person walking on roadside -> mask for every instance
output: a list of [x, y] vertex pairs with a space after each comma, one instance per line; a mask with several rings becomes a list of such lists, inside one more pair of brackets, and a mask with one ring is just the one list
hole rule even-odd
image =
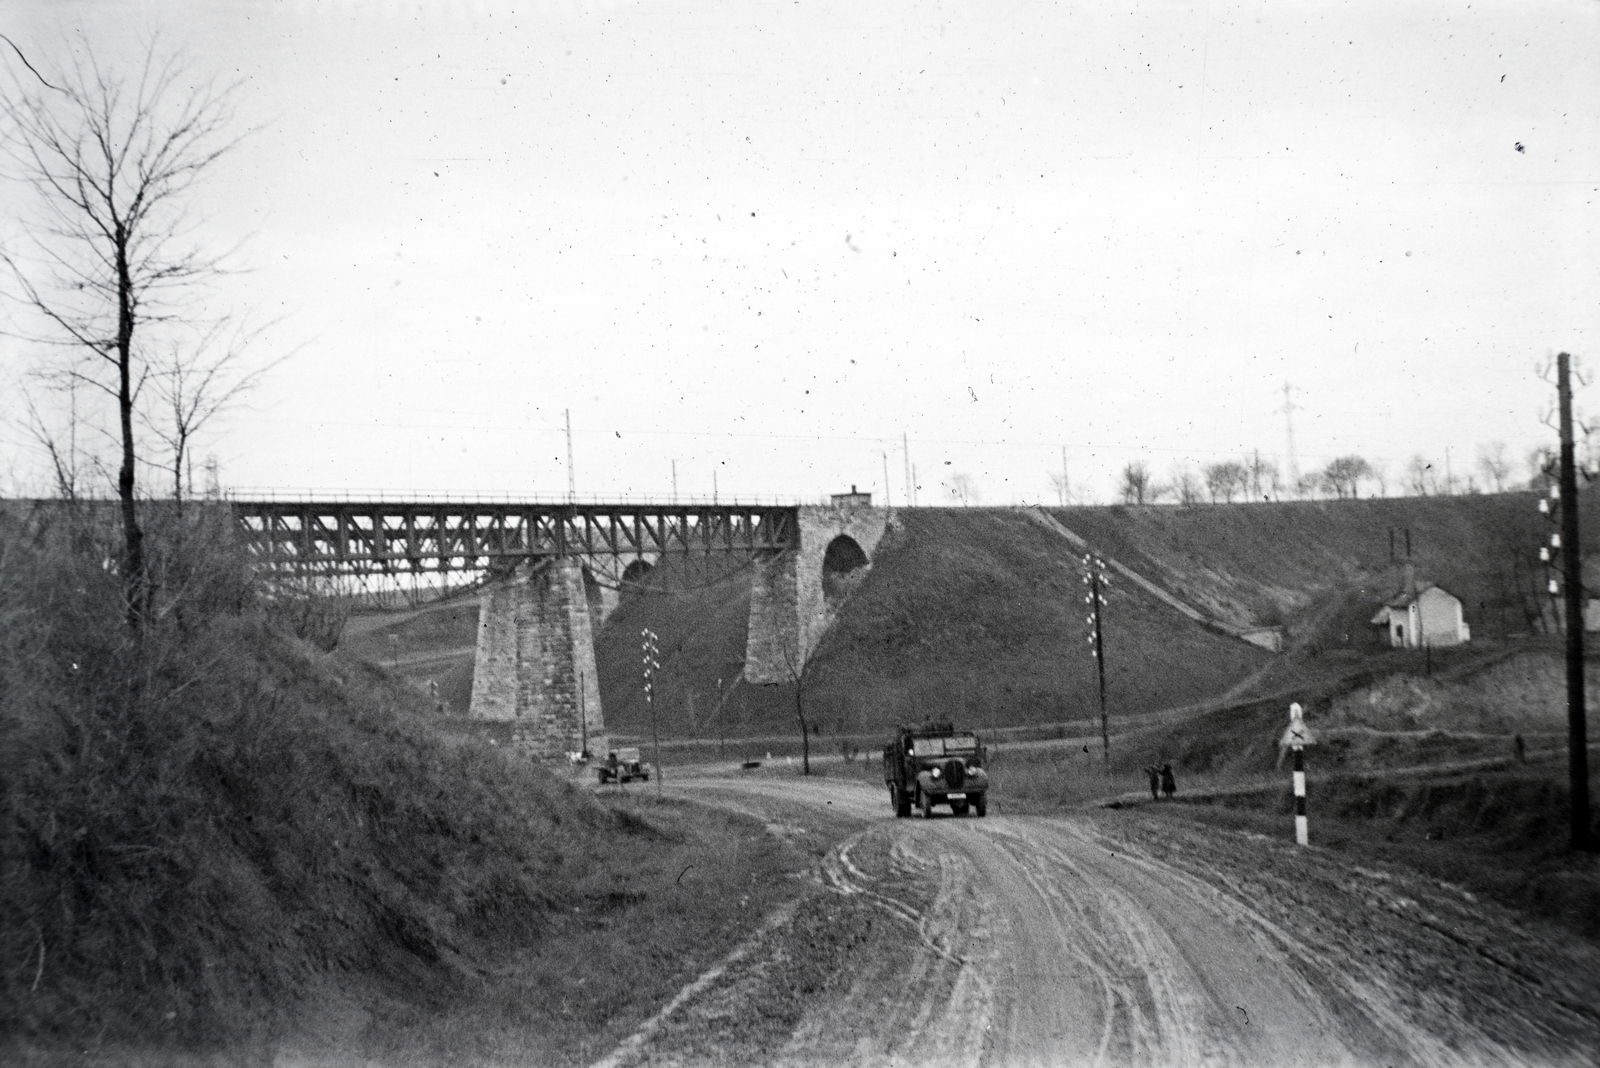
[[1166, 798], [1170, 800], [1175, 794], [1176, 790], [1175, 777], [1170, 763], [1164, 763], [1160, 770], [1161, 788]]
[[1159, 801], [1160, 775], [1159, 769], [1154, 765], [1149, 765], [1144, 770], [1148, 779], [1149, 787], [1153, 801]]

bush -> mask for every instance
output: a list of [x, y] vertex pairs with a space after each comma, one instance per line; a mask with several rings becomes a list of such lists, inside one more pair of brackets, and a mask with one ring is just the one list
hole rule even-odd
[[321, 985], [358, 971], [425, 996], [447, 996], [478, 949], [536, 940], [588, 838], [613, 818], [568, 787], [552, 786], [495, 749], [433, 735], [422, 698], [369, 668], [338, 659], [273, 627], [251, 589], [247, 561], [230, 545], [230, 519], [218, 509], [150, 523], [156, 607], [143, 634], [128, 629], [114, 566], [116, 532], [94, 512], [59, 508], [0, 518], [0, 760], [0, 1033], [31, 1047], [156, 1044], [203, 1048], [266, 1040], [288, 1028]]

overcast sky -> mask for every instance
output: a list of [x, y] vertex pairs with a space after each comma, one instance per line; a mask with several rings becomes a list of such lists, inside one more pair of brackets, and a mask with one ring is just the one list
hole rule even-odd
[[[1564, 348], [1598, 366], [1600, 130], [1600, 5], [1590, 3], [1042, 4], [750, 0], [699, 2], [8, 0], [0, 26], [43, 70], [85, 47], [110, 64], [132, 64], [148, 31], [187, 51], [197, 68], [240, 80], [240, 125], [257, 127], [198, 194], [219, 247], [247, 237], [217, 302], [274, 321], [261, 353], [295, 352], [203, 445], [231, 486], [560, 496], [568, 485], [563, 413], [571, 409], [579, 497], [669, 496], [675, 459], [680, 494], [736, 496], [816, 496], [855, 485], [903, 504], [906, 436], [926, 504], [948, 501], [939, 484], [955, 471], [972, 476], [984, 503], [1051, 500], [1064, 446], [1074, 484], [1104, 501], [1122, 464], [1143, 458], [1157, 474], [1254, 450], [1284, 462], [1286, 381], [1302, 469], [1352, 451], [1389, 466], [1392, 493], [1414, 453], [1469, 474], [1479, 445], [1500, 440], [1518, 457], [1550, 436], [1538, 418], [1551, 399], [1534, 366]], [[13, 370], [32, 357], [17, 341], [0, 341]], [[10, 449], [27, 444], [13, 421], [0, 430]]]

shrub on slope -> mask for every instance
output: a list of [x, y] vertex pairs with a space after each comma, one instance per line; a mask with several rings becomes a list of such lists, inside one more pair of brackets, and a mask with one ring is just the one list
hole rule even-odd
[[417, 997], [442, 996], [491, 946], [533, 938], [585, 864], [581, 843], [613, 818], [563, 787], [546, 787], [492, 750], [440, 744], [412, 706], [416, 697], [368, 669], [335, 659], [271, 629], [211, 517], [152, 526], [160, 609], [144, 635], [135, 637], [126, 627], [108, 534], [83, 515], [56, 513], [0, 525], [0, 831], [0, 1034], [28, 1046], [209, 1046], [270, 1039], [328, 984], [375, 983]]

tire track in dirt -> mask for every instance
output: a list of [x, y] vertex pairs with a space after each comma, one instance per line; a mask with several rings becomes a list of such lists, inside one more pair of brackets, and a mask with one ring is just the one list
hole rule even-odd
[[[838, 974], [811, 995], [790, 1035], [759, 1062], [789, 1066], [834, 1065], [1024, 1066], [1039, 1065], [1155, 1066], [1418, 1065], [1436, 1068], [1533, 1062], [1500, 1041], [1517, 1010], [1502, 1019], [1441, 1021], [1416, 1014], [1418, 1001], [1386, 972], [1361, 966], [1362, 954], [1382, 951], [1367, 928], [1348, 926], [1349, 949], [1332, 955], [1311, 930], [1300, 931], [1223, 860], [1243, 848], [1200, 836], [1181, 848], [1091, 817], [895, 820], [873, 790], [853, 783], [721, 782], [707, 789], [770, 819], [813, 806], [869, 824], [839, 841], [817, 862], [816, 879], [839, 902], [839, 922], [860, 924], [862, 915], [884, 916], [861, 947], [834, 959]], [[703, 1060], [679, 1050], [672, 1063], [723, 1062], [716, 1049], [703, 1049]], [[755, 983], [727, 1011], [762, 1003]], [[1308, 924], [1331, 921], [1305, 912]]]

